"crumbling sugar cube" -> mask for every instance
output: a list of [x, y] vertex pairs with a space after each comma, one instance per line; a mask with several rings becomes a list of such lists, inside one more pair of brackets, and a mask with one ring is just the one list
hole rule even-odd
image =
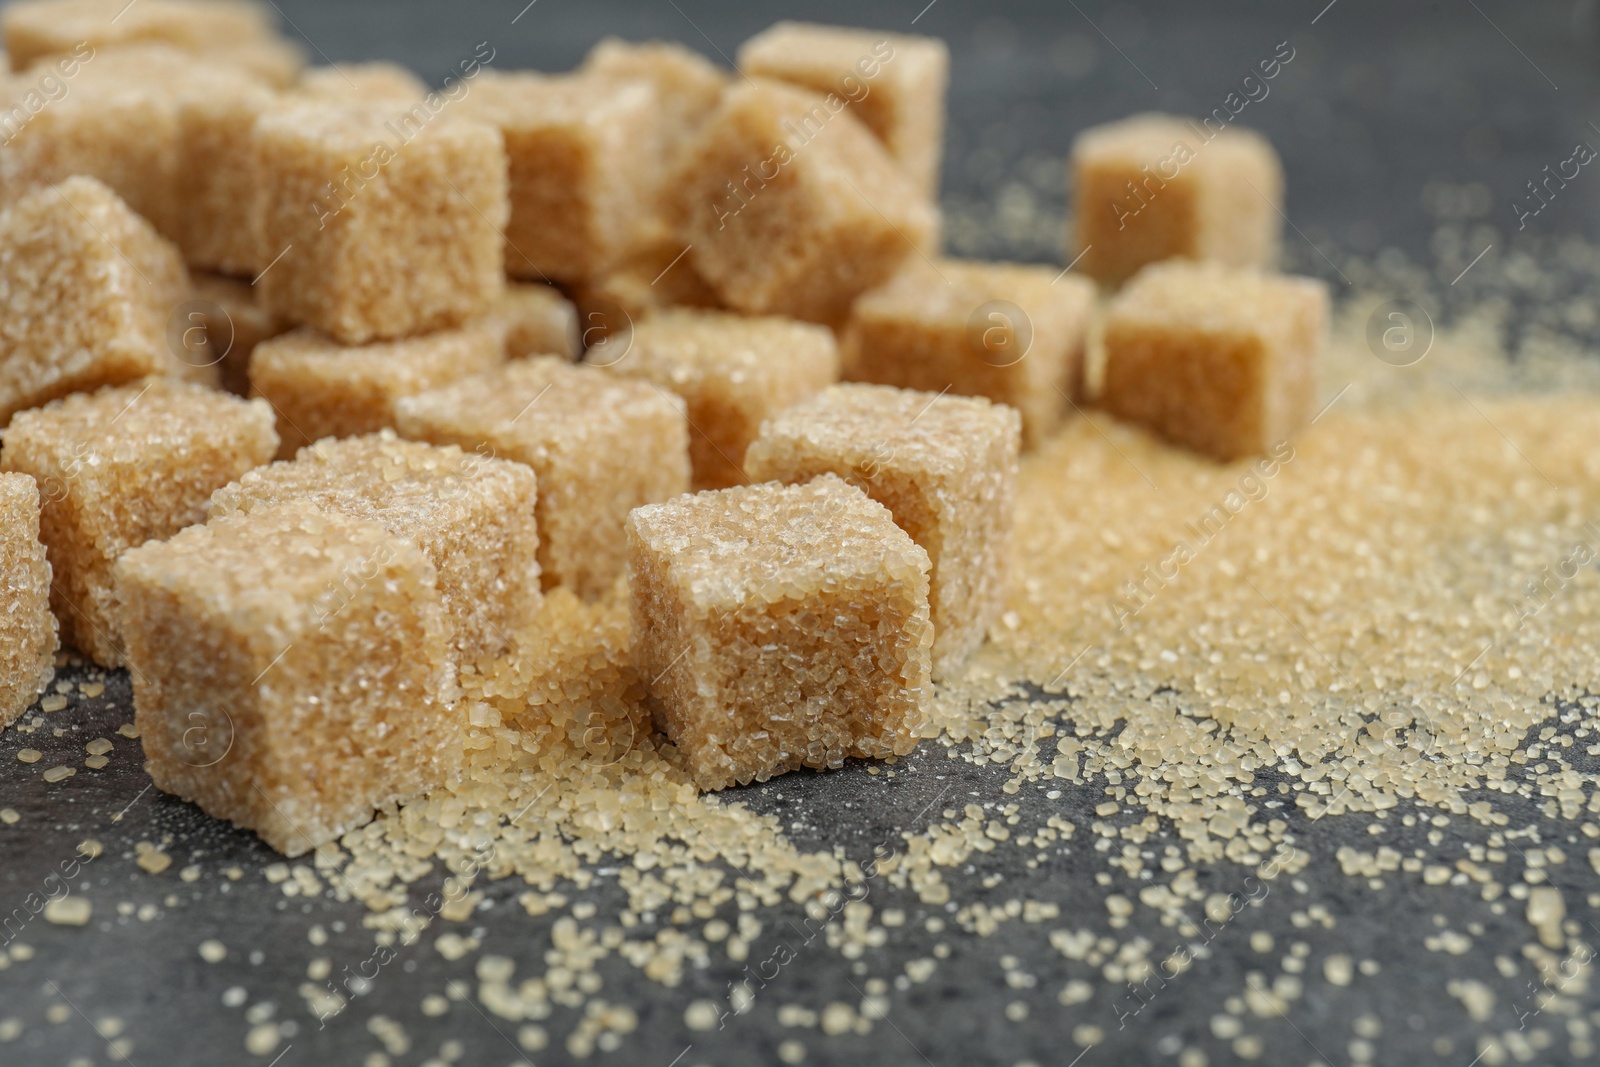
[[660, 175], [658, 111], [649, 81], [585, 75], [550, 76], [522, 72], [506, 75], [487, 69], [478, 75], [463, 106], [468, 114], [501, 129], [509, 166], [510, 222], [505, 228], [505, 268], [513, 277], [571, 283], [599, 276], [655, 226]]
[[505, 360], [501, 336], [481, 325], [401, 340], [346, 346], [307, 328], [299, 328], [259, 344], [251, 355], [249, 374], [253, 395], [264, 397], [276, 412], [281, 458], [290, 458], [302, 447], [327, 437], [350, 437], [395, 427], [397, 401], [495, 368]]
[[682, 397], [687, 405], [694, 490], [717, 489], [745, 483], [743, 466], [746, 448], [756, 437], [764, 419], [837, 381], [838, 355], [832, 332], [822, 326], [774, 317], [745, 317], [721, 312], [665, 311], [641, 320], [632, 331], [631, 347], [610, 369], [652, 383]]
[[122, 627], [127, 636], [137, 727], [155, 786], [259, 834], [270, 846], [291, 857], [306, 852], [369, 820], [373, 812], [423, 795], [459, 774], [463, 727], [461, 704], [451, 704], [445, 621], [432, 565], [414, 543], [390, 536], [382, 526], [294, 503], [245, 515], [220, 517], [129, 552], [117, 565]]
[[698, 787], [711, 790], [771, 777], [800, 767], [837, 768], [848, 758], [906, 756], [917, 744], [931, 692], [927, 553], [898, 527], [886, 508], [830, 474], [804, 485], [782, 486], [770, 483], [696, 494], [637, 509], [628, 519], [628, 576], [637, 668], [650, 687], [656, 721], [685, 757]]
[[531, 465], [538, 477], [537, 521], [539, 562], [545, 589], [562, 584], [588, 600], [607, 594], [621, 574], [626, 557], [625, 518], [632, 508], [679, 494], [689, 489], [688, 435], [682, 400], [653, 386], [554, 357], [536, 357], [396, 403], [396, 424], [402, 436], [449, 445]]
[[462, 665], [473, 665], [506, 649], [513, 635], [530, 623], [541, 602], [537, 546], [535, 473], [526, 466], [484, 454], [402, 440], [388, 432], [343, 440], [323, 440], [301, 450], [294, 460], [257, 468], [212, 494], [210, 516], [244, 513], [296, 500], [381, 525], [392, 535], [417, 544], [434, 566], [454, 649]]
[[949, 62], [948, 47], [937, 38], [786, 21], [777, 23], [741, 45], [737, 57], [739, 68], [749, 75], [780, 80], [820, 94], [835, 94], [875, 134], [923, 193], [932, 197], [938, 189]]
[[577, 311], [573, 303], [552, 286], [535, 283], [510, 283], [486, 313], [477, 319], [474, 324], [488, 329], [503, 339], [506, 359], [519, 359], [535, 355], [557, 355], [575, 359], [582, 353], [581, 331]]
[[269, 407], [259, 401], [251, 402], [187, 383], [153, 377], [145, 382], [67, 397], [17, 415], [5, 432], [0, 468], [32, 475], [41, 491], [41, 534], [55, 578], [50, 602], [61, 624], [63, 639], [105, 667], [125, 662], [114, 607], [113, 565], [122, 553], [149, 540], [165, 538], [204, 519], [210, 494], [248, 470], [270, 460], [278, 445]]
[[827, 472], [839, 476], [888, 508], [897, 523], [931, 558], [930, 607], [935, 636], [932, 653], [936, 678], [952, 675], [981, 640], [1003, 606], [1007, 585], [1021, 421], [1016, 410], [984, 399], [860, 384], [835, 385], [768, 418], [745, 457], [746, 474], [754, 481], [806, 482]]
[[424, 125], [381, 105], [341, 108], [308, 104], [267, 112], [254, 125], [255, 160], [266, 195], [262, 217], [265, 248], [274, 258], [258, 277], [263, 303], [271, 310], [351, 345], [455, 327], [487, 310], [504, 287], [503, 237], [507, 214], [505, 153], [494, 128], [440, 114]]
[[1325, 285], [1313, 279], [1176, 261], [1149, 266], [1125, 286], [1108, 308], [1104, 328], [1105, 363], [1098, 405], [1111, 413], [1147, 427], [1167, 439], [1224, 461], [1266, 452], [1301, 428], [1312, 414], [1317, 381], [1317, 364], [1328, 330], [1328, 297]]
[[[229, 393], [245, 397], [249, 392], [249, 362], [256, 345], [286, 332], [291, 326], [261, 306], [247, 281], [223, 275], [197, 272], [193, 276], [193, 300], [180, 319], [182, 330], [179, 342], [190, 362], [201, 365], [214, 365], [218, 371], [218, 386]], [[176, 327], [169, 324], [169, 342], [171, 331]]]
[[174, 311], [188, 299], [190, 281], [178, 252], [102, 183], [89, 177], [74, 177], [31, 193], [0, 214], [0, 321], [0, 428], [18, 412], [71, 392], [181, 369], [177, 358], [168, 347], [167, 324]]
[[1074, 142], [1070, 165], [1075, 192], [1075, 242], [1082, 255], [1082, 270], [1105, 283], [1120, 283], [1147, 264], [1173, 257], [1216, 261], [1235, 267], [1271, 267], [1278, 254], [1284, 181], [1281, 164], [1267, 139], [1255, 131], [1157, 114], [1144, 114], [1084, 131]]
[[0, 473], [0, 730], [16, 720], [35, 700], [53, 678], [58, 627], [50, 608], [51, 568], [40, 540], [40, 494], [35, 480], [21, 473]]
[[197, 55], [243, 45], [268, 43], [276, 37], [267, 9], [256, 4], [223, 0], [141, 0], [136, 5], [123, 0], [21, 0], [7, 5], [0, 22], [12, 71], [24, 71], [39, 59], [69, 53], [81, 45], [96, 50], [145, 43], [161, 43]]
[[1033, 445], [1058, 424], [1076, 390], [1096, 289], [1086, 278], [1044, 267], [943, 259], [931, 262], [913, 258], [886, 284], [863, 295], [857, 302], [842, 339], [843, 378], [914, 389], [986, 397], [1019, 409], [1028, 443]]
[[751, 314], [775, 314], [833, 325], [842, 322], [857, 295], [885, 280], [907, 256], [928, 244], [937, 224], [933, 206], [866, 128], [837, 101], [772, 82], [746, 82], [731, 87], [695, 142], [678, 182], [678, 212], [694, 266], [728, 306]]

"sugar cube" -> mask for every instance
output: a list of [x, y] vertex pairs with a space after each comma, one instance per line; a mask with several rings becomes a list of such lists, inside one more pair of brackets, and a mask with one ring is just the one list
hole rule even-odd
[[64, 398], [18, 414], [5, 431], [0, 469], [31, 474], [41, 487], [41, 535], [55, 576], [51, 605], [61, 623], [63, 639], [104, 666], [121, 666], [124, 652], [114, 613], [113, 565], [122, 553], [149, 540], [170, 537], [180, 529], [203, 520], [210, 493], [271, 458], [278, 445], [269, 407], [259, 401], [251, 402], [187, 383], [154, 377], [144, 382]]
[[347, 105], [391, 102], [409, 104], [422, 100], [429, 91], [428, 86], [411, 71], [395, 63], [380, 61], [313, 67], [304, 71], [290, 90], [291, 95], [330, 104]]
[[924, 193], [932, 196], [938, 187], [949, 62], [948, 47], [938, 38], [784, 21], [747, 40], [736, 54], [740, 69], [753, 76], [776, 79], [847, 101], [849, 109], [865, 124]]
[[318, 329], [349, 345], [454, 327], [486, 310], [504, 287], [503, 232], [507, 215], [505, 154], [498, 133], [491, 127], [442, 115], [423, 125], [410, 114], [397, 117], [384, 105], [340, 108], [309, 104], [270, 111], [256, 121], [253, 138], [260, 183], [268, 190], [262, 214], [265, 250], [275, 258], [257, 278], [264, 304], [279, 314]]
[[373, 812], [425, 794], [459, 773], [463, 727], [461, 705], [450, 703], [445, 617], [431, 564], [416, 544], [390, 536], [381, 526], [294, 503], [241, 516], [224, 516], [127, 553], [116, 567], [134, 691], [135, 721], [156, 787], [193, 802], [212, 815], [256, 831], [270, 846], [289, 856], [300, 855], [369, 820]]
[[21, 473], [0, 473], [0, 730], [14, 721], [33, 703], [53, 677], [58, 627], [50, 608], [51, 568], [40, 540], [40, 494], [34, 479]]
[[1317, 381], [1317, 363], [1326, 339], [1329, 312], [1326, 287], [1318, 280], [1173, 260], [1147, 267], [1125, 286], [1108, 308], [1104, 329], [1105, 366], [1098, 404], [1107, 411], [1143, 425], [1170, 440], [1224, 461], [1265, 452], [1291, 436], [1311, 417]]
[[497, 126], [503, 135], [509, 170], [510, 221], [505, 227], [505, 268], [513, 277], [576, 283], [603, 273], [654, 225], [660, 166], [658, 112], [650, 82], [588, 75], [547, 76], [523, 72], [507, 75], [488, 70], [479, 74], [463, 106], [468, 114]]
[[709, 790], [765, 779], [800, 767], [837, 768], [847, 759], [908, 755], [918, 741], [930, 692], [929, 556], [896, 525], [887, 509], [830, 474], [802, 486], [763, 484], [690, 495], [637, 509], [628, 519], [628, 575], [637, 667], [650, 688], [657, 724], [684, 755], [697, 785]]
[[264, 85], [248, 84], [185, 95], [178, 103], [178, 163], [175, 176], [175, 192], [182, 207], [173, 223], [174, 238], [191, 266], [252, 278], [267, 266], [276, 251], [268, 252], [262, 227], [265, 190], [256, 166], [252, 133], [257, 118], [277, 105], [279, 95]]
[[257, 468], [212, 494], [210, 516], [250, 512], [282, 503], [301, 501], [383, 526], [390, 534], [417, 544], [436, 568], [438, 588], [455, 649], [465, 666], [505, 650], [512, 635], [530, 622], [541, 601], [537, 547], [535, 473], [527, 466], [481, 454], [397, 439], [390, 430], [378, 434], [342, 440], [322, 440], [301, 450], [295, 459]]
[[1095, 297], [1095, 286], [1085, 278], [1045, 267], [941, 259], [931, 263], [915, 257], [884, 285], [863, 295], [856, 304], [842, 339], [843, 378], [922, 390], [987, 397], [1020, 410], [1027, 441], [1033, 445], [1057, 425], [1074, 392]]
[[746, 448], [756, 436], [763, 419], [833, 383], [838, 377], [838, 354], [833, 335], [826, 327], [774, 317], [745, 317], [722, 312], [678, 310], [652, 315], [635, 324], [629, 349], [609, 369], [645, 380], [682, 397], [687, 405], [694, 490], [724, 488], [746, 482], [743, 467]]
[[745, 82], [730, 88], [696, 140], [679, 179], [677, 214], [695, 267], [728, 306], [753, 314], [777, 314], [832, 325], [843, 321], [855, 296], [886, 279], [903, 260], [928, 243], [937, 222], [933, 207], [882, 146], [836, 97], [819, 96], [773, 82]]
[[935, 636], [932, 653], [936, 678], [951, 675], [979, 643], [1002, 607], [1006, 590], [1020, 437], [1020, 417], [1014, 409], [986, 399], [859, 384], [833, 385], [768, 419], [745, 457], [746, 472], [753, 481], [805, 482], [827, 472], [839, 476], [888, 508], [899, 526], [927, 551], [931, 562], [930, 607]]
[[552, 286], [541, 284], [510, 283], [490, 307], [474, 324], [489, 329], [502, 339], [507, 359], [519, 359], [534, 355], [559, 355], [574, 359], [582, 353], [578, 315], [573, 303]]
[[129, 45], [97, 52], [75, 52], [47, 61], [49, 69], [12, 78], [4, 87], [8, 96], [0, 107], [0, 202], [9, 203], [37, 187], [82, 174], [101, 179], [167, 238], [178, 237], [186, 206], [180, 198], [176, 184], [181, 165], [179, 107], [190, 96], [232, 95], [260, 81], [244, 71], [224, 68], [170, 46], [158, 43]]
[[177, 370], [178, 360], [168, 347], [166, 331], [171, 314], [188, 299], [190, 281], [178, 252], [102, 183], [90, 177], [73, 177], [25, 196], [0, 215], [0, 304], [7, 312], [0, 320], [0, 428], [17, 412], [74, 391], [127, 382], [146, 375]]
[[250, 359], [249, 374], [253, 395], [264, 397], [276, 411], [281, 458], [291, 458], [301, 447], [323, 438], [357, 436], [396, 426], [396, 401], [489, 370], [504, 362], [504, 349], [500, 336], [486, 327], [477, 326], [400, 340], [346, 346], [305, 327], [258, 344]]
[[564, 585], [588, 600], [607, 593], [621, 574], [626, 556], [624, 520], [632, 508], [683, 493], [689, 486], [688, 436], [682, 400], [650, 385], [550, 356], [511, 362], [499, 370], [397, 402], [396, 423], [401, 435], [438, 444], [449, 444], [530, 465], [538, 476], [537, 524], [543, 586]]
[[1119, 283], [1149, 263], [1175, 257], [1216, 261], [1233, 266], [1271, 266], [1278, 253], [1284, 180], [1281, 165], [1268, 140], [1257, 132], [1233, 126], [1220, 126], [1210, 117], [1202, 123], [1160, 114], [1143, 114], [1083, 131], [1074, 142], [1070, 164], [1075, 191], [1075, 244], [1082, 253], [1082, 270], [1105, 283]]
[[218, 386], [233, 395], [246, 396], [249, 391], [248, 367], [251, 355], [258, 344], [286, 332], [290, 325], [260, 306], [254, 289], [246, 281], [222, 275], [198, 272], [193, 275], [193, 299], [177, 323], [169, 322], [169, 347], [172, 341], [172, 330], [182, 328], [177, 346], [185, 351], [185, 360], [204, 366], [214, 365], [218, 370]]
[[156, 41], [197, 55], [211, 50], [272, 41], [275, 33], [264, 6], [230, 0], [143, 0], [135, 5], [125, 0], [18, 0], [6, 6], [0, 21], [12, 70], [23, 71], [40, 58], [64, 54], [83, 44], [93, 50]]

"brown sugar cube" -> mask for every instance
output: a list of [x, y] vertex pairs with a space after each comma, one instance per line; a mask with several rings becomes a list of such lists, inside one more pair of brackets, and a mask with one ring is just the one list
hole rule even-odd
[[302, 447], [327, 437], [350, 437], [395, 427], [397, 401], [493, 369], [505, 360], [500, 336], [481, 326], [448, 331], [402, 340], [352, 346], [342, 345], [308, 328], [300, 328], [257, 345], [248, 368], [253, 395], [264, 397], [276, 411], [281, 458], [290, 458]]
[[486, 313], [475, 320], [474, 325], [489, 329], [502, 338], [507, 359], [519, 359], [535, 355], [559, 355], [575, 360], [582, 352], [578, 313], [573, 303], [552, 286], [535, 283], [510, 283]]
[[929, 264], [918, 256], [884, 285], [863, 295], [856, 304], [841, 343], [844, 379], [989, 398], [1020, 410], [1028, 444], [1034, 444], [1057, 425], [1075, 389], [1095, 297], [1095, 285], [1084, 278], [1045, 267], [942, 259]]
[[786, 21], [777, 23], [741, 45], [736, 58], [742, 72], [790, 83], [820, 94], [833, 94], [845, 102], [926, 195], [933, 196], [938, 189], [949, 62], [948, 47], [937, 38]]
[[472, 665], [507, 648], [511, 635], [529, 624], [541, 602], [535, 518], [536, 477], [528, 466], [458, 449], [401, 440], [388, 432], [343, 440], [324, 440], [301, 450], [295, 460], [259, 467], [212, 494], [210, 516], [249, 512], [279, 504], [299, 501], [383, 526], [390, 534], [418, 545], [434, 566], [453, 645], [463, 665]]
[[503, 239], [507, 213], [505, 156], [498, 133], [489, 126], [440, 116], [418, 129], [399, 121], [383, 106], [340, 108], [310, 104], [268, 112], [256, 122], [253, 138], [260, 183], [268, 190], [263, 209], [264, 248], [276, 258], [257, 278], [264, 306], [351, 345], [454, 327], [486, 310], [504, 288]]
[[193, 275], [193, 299], [178, 324], [169, 324], [169, 334], [181, 324], [182, 330], [179, 345], [186, 351], [185, 360], [200, 365], [214, 365], [218, 371], [218, 387], [234, 395], [248, 396], [250, 386], [248, 372], [250, 357], [257, 345], [285, 332], [290, 325], [263, 308], [256, 299], [256, 292], [246, 281], [217, 274], [197, 273]]
[[587, 600], [607, 593], [623, 570], [626, 553], [624, 521], [631, 508], [686, 492], [689, 484], [688, 436], [682, 401], [643, 382], [630, 381], [595, 368], [573, 365], [557, 357], [537, 357], [506, 364], [502, 369], [396, 403], [397, 426], [402, 436], [449, 445], [531, 465], [538, 477], [537, 525], [543, 586], [565, 585]]
[[[38, 187], [83, 174], [101, 179], [167, 238], [178, 237], [186, 206], [180, 198], [177, 182], [181, 161], [180, 102], [192, 96], [230, 95], [260, 81], [241, 70], [224, 68], [165, 44], [134, 44], [81, 55], [72, 53], [46, 61], [9, 82], [10, 96], [0, 107], [0, 200], [8, 203]], [[50, 100], [52, 83], [58, 99]]]
[[40, 540], [40, 495], [34, 479], [20, 473], [0, 473], [0, 730], [14, 721], [34, 702], [53, 678], [58, 625], [50, 609], [51, 568]]
[[832, 333], [824, 327], [773, 317], [741, 317], [724, 312], [667, 311], [644, 319], [633, 328], [630, 348], [609, 369], [647, 381], [684, 398], [690, 429], [690, 452], [694, 490], [725, 488], [746, 482], [742, 467], [747, 446], [755, 439], [764, 419], [837, 381], [838, 353]]
[[256, 833], [284, 855], [300, 855], [371, 819], [373, 811], [422, 796], [459, 774], [464, 714], [450, 699], [445, 617], [431, 564], [416, 544], [392, 537], [379, 525], [293, 503], [240, 516], [225, 516], [131, 551], [117, 563], [121, 624], [127, 636], [137, 727], [155, 786]]
[[[717, 294], [696, 271], [684, 244], [670, 236], [638, 245], [608, 271], [597, 278], [567, 286], [577, 307], [584, 349], [603, 346], [613, 334], [629, 332], [634, 323], [655, 312], [674, 307], [715, 309], [723, 306]], [[614, 357], [605, 355], [602, 347], [595, 360], [608, 363]], [[626, 346], [619, 342], [613, 346], [613, 353]]]
[[730, 88], [697, 139], [677, 184], [683, 231], [695, 267], [728, 306], [751, 314], [777, 314], [832, 325], [843, 321], [855, 296], [885, 280], [906, 257], [929, 241], [936, 225], [933, 207], [865, 127], [844, 108], [834, 108], [828, 99], [772, 82], [745, 82]]
[[1118, 295], [1109, 306], [1104, 324], [1105, 366], [1098, 404], [1107, 411], [1145, 426], [1169, 440], [1225, 461], [1265, 452], [1300, 429], [1312, 415], [1319, 359], [1328, 331], [1328, 298], [1325, 286], [1317, 280], [1177, 261], [1146, 267]]
[[265, 189], [257, 173], [252, 132], [258, 117], [278, 105], [279, 95], [264, 85], [248, 84], [184, 96], [178, 103], [178, 164], [174, 184], [179, 202], [184, 205], [174, 224], [174, 238], [190, 266], [252, 278], [265, 268], [276, 251], [268, 252], [262, 226]]
[[655, 225], [659, 156], [658, 111], [649, 82], [583, 75], [553, 76], [485, 71], [478, 75], [463, 105], [467, 113], [502, 130], [509, 167], [510, 222], [505, 228], [505, 268], [513, 277], [570, 283], [599, 276]]
[[330, 104], [354, 105], [391, 102], [409, 103], [421, 100], [429, 91], [428, 86], [411, 71], [395, 63], [381, 61], [316, 67], [305, 70], [290, 90], [291, 95]]
[[204, 520], [210, 494], [248, 470], [270, 460], [278, 445], [269, 407], [190, 384], [152, 377], [144, 383], [73, 395], [17, 415], [5, 432], [0, 469], [30, 474], [39, 483], [42, 501], [41, 534], [55, 576], [51, 604], [62, 626], [63, 639], [105, 667], [123, 664], [123, 648], [115, 617], [112, 568], [120, 554], [149, 540], [170, 537], [184, 527]]
[[1278, 255], [1284, 182], [1281, 164], [1267, 139], [1253, 130], [1145, 113], [1084, 131], [1074, 143], [1070, 165], [1075, 192], [1076, 247], [1082, 251], [1082, 270], [1105, 283], [1120, 283], [1145, 265], [1172, 257], [1215, 261], [1234, 266], [1271, 267]]
[[930, 607], [935, 636], [932, 653], [936, 678], [951, 675], [983, 638], [1004, 603], [1020, 442], [1020, 417], [1014, 409], [984, 399], [859, 384], [834, 385], [768, 419], [744, 459], [751, 480], [802, 483], [825, 473], [834, 473], [888, 508], [899, 526], [927, 551], [931, 562]]
[[0, 214], [0, 329], [0, 428], [19, 411], [66, 394], [181, 369], [177, 357], [168, 349], [167, 324], [174, 311], [189, 298], [189, 280], [178, 252], [103, 184], [89, 177], [75, 177], [31, 193]]
[[683, 753], [698, 787], [710, 790], [761, 780], [801, 767], [838, 768], [847, 759], [904, 756], [916, 746], [931, 693], [927, 554], [897, 526], [887, 509], [835, 477], [825, 475], [803, 486], [761, 484], [692, 495], [638, 509], [628, 519], [628, 576], [638, 669], [650, 688], [657, 724]]
[[124, 0], [22, 0], [7, 5], [0, 21], [12, 70], [23, 71], [40, 58], [69, 53], [80, 44], [94, 50], [144, 43], [162, 43], [195, 55], [212, 50], [273, 41], [274, 29], [264, 6], [227, 0], [141, 0], [136, 5]]

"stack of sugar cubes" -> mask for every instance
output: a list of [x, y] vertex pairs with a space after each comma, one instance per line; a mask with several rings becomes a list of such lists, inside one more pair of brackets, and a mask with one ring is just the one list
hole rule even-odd
[[[1163, 184], [1134, 227], [1102, 219], [1179, 132], [1175, 119], [1147, 118], [1083, 135], [1075, 157], [1081, 243], [1094, 276], [1109, 285], [1174, 255], [1136, 277], [1107, 313], [1104, 367], [1085, 359], [1098, 292], [1090, 277], [1048, 266], [963, 261], [942, 255], [937, 195], [949, 55], [935, 39], [783, 22], [744, 44], [735, 77], [681, 46], [601, 41], [571, 74], [500, 71], [486, 42], [435, 90], [385, 63], [308, 68], [257, 5], [226, 0], [20, 0], [0, 17], [13, 72], [0, 81], [0, 299], [0, 564], [6, 576], [0, 726], [24, 712], [51, 678], [58, 640], [133, 677], [137, 724], [154, 783], [299, 855], [459, 774], [467, 719], [458, 681], [532, 633], [546, 591], [632, 605], [633, 653], [655, 723], [705, 790], [910, 752], [923, 734], [934, 680], [959, 673], [1003, 607], [1019, 455], [1091, 402], [1225, 460], [1261, 450], [1305, 421], [1324, 310], [1314, 284], [1270, 276], [1282, 179], [1266, 143], [1232, 130]], [[1262, 202], [1236, 195], [1250, 178]]]

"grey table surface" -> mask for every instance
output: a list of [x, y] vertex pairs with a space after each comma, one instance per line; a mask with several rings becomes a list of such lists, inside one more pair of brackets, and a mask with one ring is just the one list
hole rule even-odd
[[[278, 0], [284, 23], [318, 61], [394, 59], [435, 80], [487, 40], [499, 67], [571, 68], [601, 35], [678, 40], [724, 62], [741, 40], [781, 17], [941, 35], [953, 54], [944, 181], [953, 250], [968, 255], [1059, 262], [1060, 218], [1065, 209], [1063, 157], [1078, 130], [1139, 110], [1208, 113], [1283, 41], [1296, 57], [1240, 121], [1269, 133], [1287, 163], [1290, 262], [1346, 291], [1338, 264], [1392, 245], [1447, 282], [1466, 260], [1433, 247], [1430, 199], [1444, 182], [1477, 203], [1491, 267], [1499, 256], [1552, 257], [1565, 236], [1600, 237], [1600, 195], [1581, 182], [1518, 232], [1513, 202], [1581, 139], [1600, 145], [1596, 61], [1600, 16], [1594, 1], [1510, 3], [1505, 0], [1126, 3], [955, 0], [786, 4], [673, 0], [342, 3]], [[1207, 957], [1119, 1027], [1126, 994], [1045, 946], [1042, 927], [1011, 922], [990, 938], [950, 937], [954, 956], [928, 983], [890, 991], [890, 1022], [863, 1036], [834, 1037], [779, 1026], [776, 1005], [850, 1000], [869, 976], [894, 977], [933, 940], [919, 925], [934, 909], [881, 886], [877, 905], [905, 908], [911, 920], [890, 943], [853, 962], [811, 946], [744, 1013], [710, 1034], [687, 1029], [683, 1007], [694, 998], [721, 999], [741, 968], [719, 956], [669, 991], [614, 957], [601, 963], [607, 998], [636, 1007], [640, 1027], [600, 1061], [653, 1066], [774, 1062], [780, 1040], [802, 1037], [811, 1063], [1070, 1064], [1083, 1052], [1068, 1036], [1083, 1022], [1107, 1032], [1081, 1063], [1168, 1063], [1184, 1044], [1206, 1049], [1214, 1065], [1235, 1057], [1209, 1027], [1220, 998], [1296, 941], [1380, 964], [1379, 974], [1338, 988], [1313, 975], [1285, 1018], [1252, 1019], [1267, 1064], [1352, 1063], [1358, 1016], [1381, 1020], [1374, 1062], [1469, 1065], [1478, 1032], [1517, 1030], [1534, 972], [1517, 952], [1529, 933], [1517, 909], [1497, 916], [1473, 896], [1391, 879], [1381, 892], [1339, 873], [1331, 855], [1345, 841], [1371, 848], [1363, 818], [1309, 820], [1285, 814], [1315, 857], [1300, 890], [1282, 883], [1214, 939]], [[132, 716], [127, 677], [117, 674], [103, 695], [47, 717], [50, 729], [0, 735], [0, 802], [22, 818], [0, 828], [0, 916], [11, 912], [85, 836], [107, 846], [76, 882], [96, 908], [88, 929], [29, 922], [0, 977], [0, 1019], [21, 1022], [21, 1034], [0, 1045], [0, 1065], [114, 1063], [100, 1019], [120, 1018], [133, 1064], [262, 1063], [244, 1051], [247, 1006], [290, 1022], [276, 1064], [361, 1063], [381, 1045], [366, 1023], [379, 1013], [403, 1022], [412, 1044], [393, 1064], [421, 1064], [454, 1039], [470, 1065], [520, 1062], [512, 1028], [458, 1002], [442, 1017], [423, 1016], [418, 1002], [448, 977], [471, 983], [471, 959], [449, 963], [423, 942], [403, 952], [353, 1007], [321, 1028], [296, 993], [312, 955], [359, 962], [372, 949], [359, 904], [287, 897], [258, 873], [278, 858], [258, 841], [148, 787], [134, 746], [113, 731]], [[828, 775], [796, 774], [733, 793], [756, 810], [780, 815], [801, 848], [841, 847], [859, 859], [942, 796], [998, 801], [1005, 770], [948, 759], [937, 745], [911, 758], [892, 782], [857, 765]], [[1085, 833], [1029, 871], [1015, 849], [947, 875], [960, 900], [996, 903], [1014, 896], [1057, 902], [1070, 925], [1109, 929]], [[519, 975], [541, 966], [554, 915], [532, 920], [514, 901], [521, 881], [487, 884], [488, 904], [459, 928], [519, 962]], [[1030, 824], [1054, 810], [1087, 826], [1098, 789], [1048, 801], [1041, 785], [1015, 796]], [[1549, 872], [1581, 920], [1597, 919], [1583, 901], [1599, 886], [1575, 841], [1570, 862]], [[1470, 960], [1424, 950], [1421, 941], [1445, 910], [1452, 928], [1482, 924]], [[1493, 1017], [1472, 1024], [1445, 982], [1467, 970], [1497, 993]], [[174, 866], [154, 877], [134, 867], [133, 843], [170, 834]], [[561, 1040], [577, 1018], [557, 1008], [539, 1064], [569, 1062]], [[81, 767], [85, 740], [113, 736], [119, 751], [103, 772]], [[1066, 1008], [1055, 994], [1073, 976], [1097, 982], [1093, 999]], [[1161, 946], [1176, 936], [1141, 911], [1119, 938], [1139, 933]], [[625, 901], [613, 878], [601, 877], [588, 892], [606, 914]], [[218, 964], [201, 963], [195, 945], [212, 936], [240, 949]], [[1008, 989], [1000, 959], [1017, 955], [1037, 984]], [[1386, 844], [1407, 853], [1428, 831], [1391, 824]], [[81, 766], [66, 786], [43, 783], [40, 771], [59, 762]], [[1234, 891], [1241, 872], [1231, 867], [1209, 876], [1218, 892]], [[1471, 280], [1442, 288], [1457, 307], [1475, 298]], [[1335, 925], [1294, 923], [1312, 904], [1326, 908]], [[1536, 1059], [1557, 1064], [1570, 1056], [1564, 1035]], [[1002, 1007], [1019, 999], [1031, 1007], [1027, 1022], [1008, 1022]], [[1482, 841], [1485, 832], [1456, 820], [1449, 838]], [[1257, 930], [1276, 935], [1270, 958], [1250, 947]], [[245, 988], [246, 1006], [224, 1006], [222, 991]], [[1497, 954], [1515, 960], [1511, 976], [1486, 965]], [[330, 931], [327, 945], [306, 942], [313, 923]], [[26, 745], [45, 751], [36, 765], [15, 759]], [[191, 862], [204, 871], [192, 884], [176, 877]], [[235, 883], [218, 873], [233, 863], [248, 873]], [[1541, 818], [1530, 800], [1523, 822]]]

